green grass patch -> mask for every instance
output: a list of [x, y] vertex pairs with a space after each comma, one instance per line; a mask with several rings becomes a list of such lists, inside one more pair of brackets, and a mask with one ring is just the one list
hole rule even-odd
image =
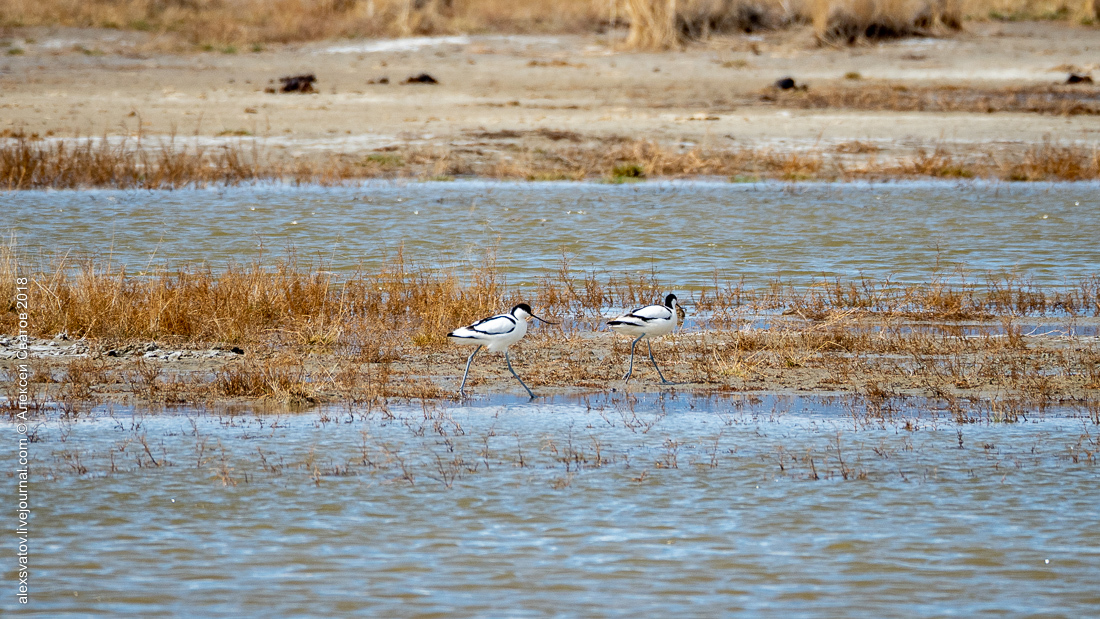
[[566, 172], [554, 171], [547, 172], [538, 172], [527, 175], [525, 180], [536, 182], [571, 181], [579, 180], [577, 176]]
[[609, 182], [619, 184], [619, 183], [638, 182], [645, 179], [646, 175], [643, 167], [636, 163], [625, 163], [614, 166], [611, 171]]
[[375, 163], [383, 167], [400, 167], [404, 165], [403, 159], [400, 154], [382, 153], [373, 153], [364, 158], [365, 162]]

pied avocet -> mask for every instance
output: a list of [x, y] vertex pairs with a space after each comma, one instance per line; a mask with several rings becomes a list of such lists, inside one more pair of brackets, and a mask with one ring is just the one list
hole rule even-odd
[[534, 400], [535, 396], [510, 365], [507, 348], [522, 338], [527, 334], [528, 319], [535, 318], [547, 324], [557, 324], [545, 320], [533, 314], [530, 306], [525, 303], [519, 303], [509, 313], [496, 315], [479, 321], [469, 326], [457, 329], [449, 333], [447, 337], [457, 343], [477, 345], [467, 362], [459, 394], [465, 397], [464, 388], [472, 360], [483, 345], [491, 352], [503, 352], [509, 370]]
[[[677, 326], [681, 309], [674, 294], [667, 294], [663, 305], [649, 305], [636, 309], [607, 322], [608, 326], [614, 331], [636, 337], [632, 344], [629, 370], [622, 380], [628, 380], [632, 374], [634, 354], [636, 345], [641, 339], [646, 338], [658, 337], [670, 333]], [[668, 384], [653, 356], [651, 344], [648, 339], [649, 356], [663, 383]]]

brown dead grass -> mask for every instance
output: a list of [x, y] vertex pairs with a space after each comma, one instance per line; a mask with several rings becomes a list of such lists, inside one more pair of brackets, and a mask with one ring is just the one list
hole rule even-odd
[[[301, 265], [293, 256], [274, 264], [230, 265], [218, 273], [205, 265], [191, 265], [134, 277], [118, 267], [89, 258], [75, 261], [64, 255], [32, 270], [15, 258], [14, 242], [0, 250], [0, 262], [11, 282], [17, 273], [31, 280], [32, 294], [41, 301], [32, 315], [42, 333], [70, 332], [73, 336], [118, 343], [159, 339], [189, 344], [262, 344], [291, 347], [296, 350], [331, 350], [335, 347], [351, 347], [373, 360], [392, 357], [393, 333], [398, 333], [419, 345], [439, 345], [449, 329], [496, 311], [507, 302], [492, 255], [470, 273], [470, 285], [460, 285], [457, 274], [407, 269], [400, 251], [379, 273], [360, 273], [338, 282], [320, 265]], [[3, 329], [10, 329], [16, 316], [13, 308], [3, 314]]]
[[605, 3], [586, 0], [547, 0], [537, 3], [479, 0], [456, 2], [445, 0], [6, 0], [0, 7], [0, 26], [60, 26], [122, 29], [176, 35], [193, 44], [235, 45], [261, 43], [280, 43], [338, 38], [387, 37], [480, 32], [540, 33], [588, 32], [606, 22], [612, 14]]
[[[543, 315], [597, 318], [607, 305], [632, 306], [659, 298], [664, 288], [654, 274], [631, 277], [573, 273], [565, 256], [556, 273], [548, 274], [525, 296], [507, 288], [492, 251], [465, 273], [408, 267], [400, 251], [377, 273], [358, 272], [339, 280], [321, 264], [302, 264], [293, 255], [271, 264], [229, 265], [218, 272], [205, 265], [191, 265], [135, 276], [109, 263], [89, 257], [75, 261], [63, 255], [39, 265], [19, 255], [14, 240], [0, 249], [3, 281], [28, 278], [32, 320], [36, 337], [62, 332], [70, 336], [116, 343], [166, 341], [189, 345], [263, 345], [305, 351], [354, 350], [368, 361], [391, 360], [403, 341], [428, 350], [444, 345], [449, 330], [526, 300]], [[1100, 316], [1100, 276], [1087, 277], [1073, 286], [1045, 290], [1028, 280], [1009, 274], [972, 281], [937, 276], [925, 284], [896, 285], [887, 280], [825, 281], [801, 288], [778, 282], [758, 290], [745, 289], [739, 282], [718, 281], [695, 292], [694, 307], [714, 313], [720, 324], [728, 312], [783, 310], [809, 320], [825, 320], [834, 315], [859, 313], [937, 321], [984, 320], [999, 316], [1047, 315]], [[18, 329], [14, 287], [10, 289], [0, 321], [0, 332], [13, 333]]]
[[[380, 273], [333, 279], [321, 265], [300, 265], [292, 257], [268, 266], [184, 269], [185, 274], [138, 277], [89, 263], [67, 266], [63, 258], [42, 270], [17, 259], [8, 248], [8, 262], [31, 280], [33, 337], [61, 330], [90, 344], [92, 357], [61, 360], [36, 359], [32, 390], [37, 404], [53, 398], [68, 415], [81, 411], [81, 403], [120, 393], [164, 404], [252, 399], [307, 405], [322, 401], [342, 401], [384, 406], [387, 400], [454, 398], [453, 384], [436, 376], [460, 376], [466, 351], [445, 344], [446, 331], [524, 299], [542, 315], [564, 321], [560, 326], [535, 330], [513, 362], [530, 385], [606, 389], [621, 377], [631, 346], [623, 338], [592, 339], [607, 306], [632, 306], [658, 299], [666, 288], [654, 275], [632, 278], [573, 273], [566, 259], [529, 291], [508, 290], [490, 257], [464, 276], [407, 268], [398, 255]], [[1034, 409], [1065, 399], [1093, 402], [1100, 384], [1100, 352], [1089, 342], [1028, 337], [1019, 324], [1023, 316], [1100, 317], [1100, 274], [1066, 287], [1044, 289], [1025, 279], [1005, 274], [972, 281], [945, 274], [922, 284], [898, 285], [886, 280], [824, 281], [796, 287], [778, 281], [755, 290], [721, 280], [692, 292], [695, 329], [658, 342], [653, 346], [667, 376], [703, 391], [728, 392], [776, 389], [858, 393], [870, 399], [875, 416], [889, 416], [893, 400], [911, 395], [932, 396], [952, 403], [960, 422], [970, 422], [976, 406], [1011, 400]], [[149, 340], [174, 349], [209, 349], [212, 340], [237, 342], [247, 353], [187, 372], [162, 359], [140, 358]], [[510, 389], [509, 376], [484, 363], [473, 368], [470, 387]], [[766, 311], [773, 316], [767, 329], [748, 328], [747, 319]], [[13, 312], [0, 314], [0, 332], [13, 332]], [[638, 380], [647, 381], [648, 367], [637, 365]], [[107, 349], [138, 352], [107, 356]]]
[[[436, 377], [460, 374], [466, 351], [446, 344], [447, 331], [523, 301], [561, 325], [537, 329], [524, 343], [516, 368], [531, 384], [603, 389], [620, 377], [630, 349], [627, 339], [594, 340], [590, 331], [602, 328], [604, 308], [652, 303], [668, 290], [655, 274], [628, 276], [573, 272], [566, 256], [530, 290], [509, 289], [491, 253], [461, 273], [408, 266], [400, 252], [376, 272], [336, 277], [321, 264], [303, 264], [292, 255], [267, 264], [231, 265], [219, 270], [198, 264], [136, 276], [94, 257], [25, 259], [13, 240], [0, 250], [0, 282], [28, 279], [31, 337], [48, 337], [60, 332], [87, 345], [92, 356], [58, 361], [36, 359], [32, 391], [37, 410], [51, 397], [70, 415], [80, 410], [82, 402], [120, 393], [167, 404], [256, 398], [305, 406], [322, 400], [384, 405], [388, 398], [454, 398], [453, 385]], [[696, 328], [653, 345], [667, 376], [718, 392], [788, 389], [856, 392], [873, 400], [877, 414], [889, 414], [890, 400], [910, 394], [979, 402], [1018, 400], [1034, 407], [1069, 398], [1091, 401], [1100, 385], [1100, 354], [1093, 343], [1029, 338], [1019, 324], [1023, 317], [1054, 316], [1066, 322], [1100, 315], [1100, 274], [1048, 290], [1011, 273], [969, 280], [962, 272], [937, 274], [925, 283], [899, 285], [888, 280], [826, 280], [798, 286], [778, 281], [755, 289], [720, 279], [690, 292]], [[246, 352], [186, 371], [166, 360], [141, 358], [151, 341], [162, 349], [205, 350], [238, 346]], [[16, 289], [7, 287], [0, 334], [17, 332]], [[511, 379], [497, 368], [481, 365], [473, 370], [470, 386]], [[767, 329], [748, 328], [753, 316], [771, 315]], [[637, 366], [641, 380], [649, 369]]]
[[789, 24], [813, 22], [819, 39], [829, 42], [853, 42], [895, 36], [936, 34], [958, 28], [963, 19], [1033, 20], [1038, 19], [1075, 20], [1100, 19], [1100, 8], [1094, 0], [779, 0], [545, 0], [536, 3], [501, 0], [159, 0], [8, 0], [0, 4], [0, 27], [57, 26], [106, 28], [149, 32], [159, 36], [175, 36], [193, 45], [218, 47], [342, 38], [387, 37], [465, 33], [582, 33], [629, 25], [627, 46], [634, 49], [667, 49], [713, 34], [783, 28]]
[[808, 10], [818, 39], [825, 42], [841, 42], [851, 44], [866, 40], [942, 34], [960, 28], [962, 24], [962, 15], [958, 0], [810, 0]]
[[625, 0], [624, 6], [629, 32], [624, 44], [627, 49], [650, 50], [664, 50], [678, 48], [688, 41], [705, 39], [712, 34], [739, 33], [777, 29], [805, 20], [804, 1], [762, 0]]
[[[432, 146], [413, 146], [361, 156], [327, 155], [297, 159], [270, 155], [256, 142], [238, 142], [214, 149], [161, 146], [146, 148], [138, 141], [111, 144], [104, 140], [49, 142], [24, 137], [0, 139], [0, 188], [10, 190], [53, 188], [66, 189], [95, 187], [163, 189], [276, 181], [329, 185], [374, 178], [450, 178], [462, 176], [539, 181], [600, 179], [612, 182], [628, 182], [650, 178], [722, 176], [738, 182], [768, 179], [789, 181], [912, 178], [982, 178], [1015, 181], [1075, 181], [1100, 179], [1100, 150], [1090, 145], [1047, 142], [1035, 145], [932, 144], [888, 157], [873, 145], [848, 142], [837, 146], [792, 150], [761, 148], [712, 149], [700, 146], [684, 149], [649, 140], [627, 140], [620, 138], [586, 139], [573, 132], [543, 131], [550, 145], [504, 144], [495, 149], [469, 149]], [[486, 134], [488, 139], [511, 140], [513, 132]]]
[[107, 187], [147, 189], [197, 187], [213, 184], [230, 185], [259, 180], [291, 180], [298, 182], [329, 184], [359, 175], [369, 176], [371, 171], [381, 172], [384, 165], [373, 161], [353, 163], [335, 159], [319, 162], [311, 160], [273, 159], [254, 141], [242, 141], [215, 148], [188, 145], [170, 138], [155, 145], [137, 139], [112, 142], [106, 138], [63, 141], [49, 141], [17, 133], [12, 137], [0, 138], [0, 188], [8, 189]]

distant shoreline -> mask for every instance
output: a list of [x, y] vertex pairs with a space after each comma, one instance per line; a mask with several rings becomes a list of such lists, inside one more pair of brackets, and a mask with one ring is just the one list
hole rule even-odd
[[[876, 182], [919, 180], [1034, 182], [1100, 181], [1100, 149], [1093, 145], [1051, 143], [1008, 145], [994, 143], [958, 145], [932, 144], [914, 147], [912, 155], [878, 156], [878, 148], [865, 142], [849, 141], [832, 147], [785, 151], [768, 148], [725, 150], [692, 149], [685, 152], [649, 140], [623, 141], [587, 146], [529, 148], [521, 163], [496, 155], [457, 149], [446, 151], [416, 147], [392, 147], [360, 156], [340, 153], [324, 153], [292, 158], [264, 146], [262, 139], [246, 139], [213, 147], [161, 144], [152, 139], [113, 144], [99, 139], [54, 140], [47, 142], [26, 137], [0, 138], [0, 190], [45, 189], [177, 189], [273, 182], [340, 186], [368, 180], [451, 181], [458, 179], [537, 182], [562, 181], [630, 183], [648, 180], [726, 180], [733, 183], [784, 182]], [[871, 154], [856, 157], [848, 153], [861, 149]]]
[[[82, 29], [40, 33], [44, 38], [0, 62], [0, 190], [35, 188], [171, 188], [233, 185], [267, 181], [331, 185], [376, 178], [422, 180], [464, 178], [537, 181], [572, 180], [631, 182], [643, 179], [718, 178], [739, 182], [922, 179], [982, 179], [1018, 182], [1100, 180], [1100, 86], [1083, 80], [1100, 70], [1090, 50], [1100, 49], [1100, 29], [1061, 22], [981, 21], [950, 37], [889, 40], [869, 45], [819, 47], [806, 28], [717, 37], [674, 51], [638, 53], [620, 50], [598, 35], [441, 37], [429, 45], [337, 54], [316, 54], [311, 46], [279, 45], [245, 53], [179, 53], [141, 46], [157, 39], [148, 33]], [[283, 76], [315, 76], [309, 94], [279, 92]]]

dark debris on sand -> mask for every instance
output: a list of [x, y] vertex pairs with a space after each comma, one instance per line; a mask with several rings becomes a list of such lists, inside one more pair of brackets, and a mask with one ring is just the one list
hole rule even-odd
[[[300, 75], [280, 77], [278, 81], [284, 85], [277, 92], [306, 94], [316, 92], [312, 84], [318, 80], [314, 74], [304, 74]], [[276, 92], [276, 88], [268, 88], [265, 92], [272, 93]]]
[[406, 84], [439, 84], [438, 80], [426, 73], [420, 73], [422, 74], [408, 77], [405, 81]]

